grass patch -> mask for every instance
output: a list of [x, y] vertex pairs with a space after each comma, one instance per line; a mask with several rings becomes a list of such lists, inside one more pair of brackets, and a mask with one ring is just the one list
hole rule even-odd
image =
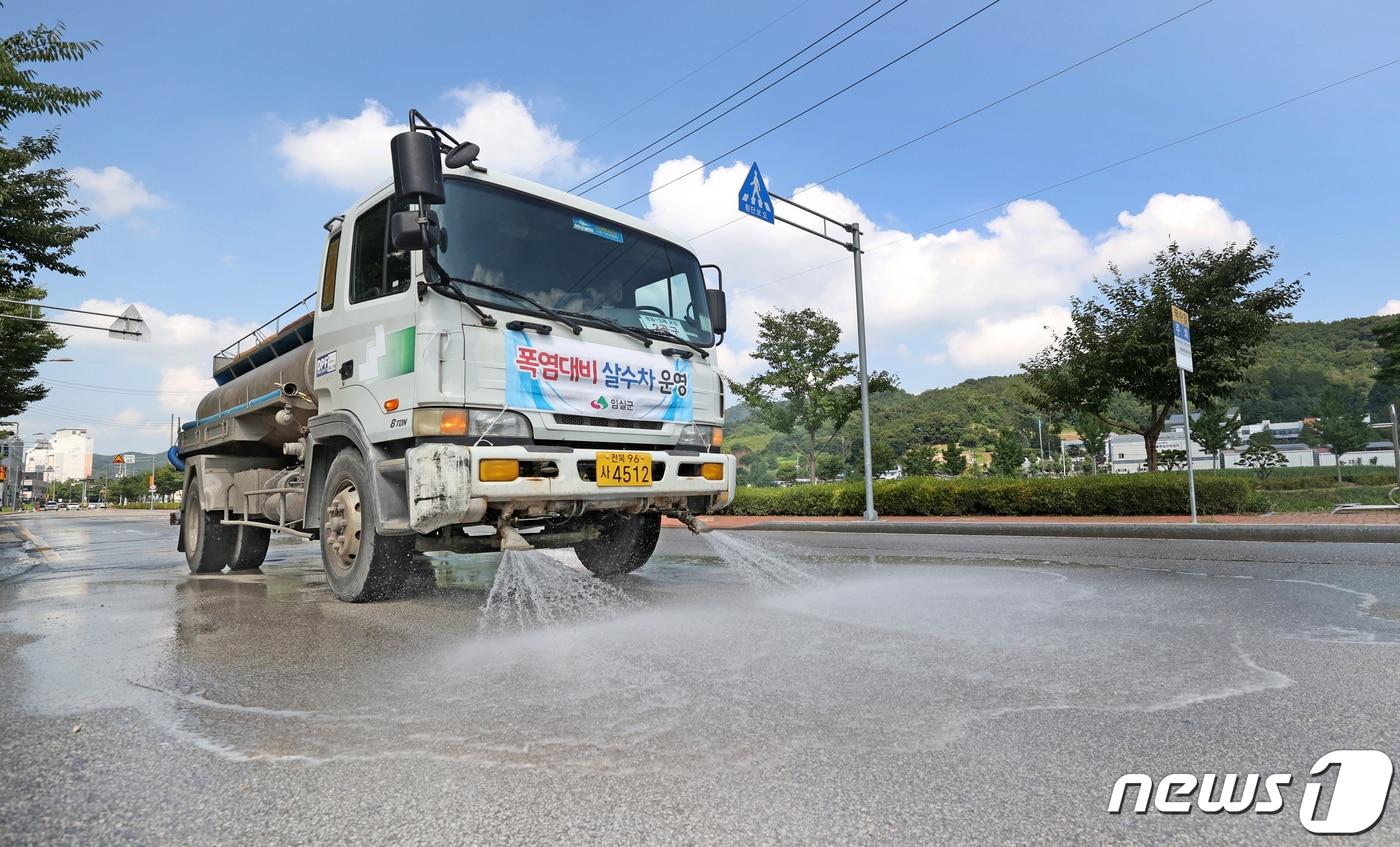
[[1285, 512], [1331, 511], [1337, 505], [1352, 503], [1368, 505], [1392, 504], [1387, 494], [1394, 487], [1393, 483], [1388, 485], [1354, 486], [1335, 488], [1263, 492], [1262, 496], [1269, 502], [1272, 511]]

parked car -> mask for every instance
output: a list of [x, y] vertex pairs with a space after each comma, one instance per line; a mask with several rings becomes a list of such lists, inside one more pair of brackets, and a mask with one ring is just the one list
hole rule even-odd
[[60, 504], [56, 502], [46, 502], [42, 507], [43, 510], [48, 511], [55, 511], [60, 509]]
[[64, 506], [65, 510], [71, 510], [76, 511], [82, 509], [82, 505], [78, 503], [69, 503]]

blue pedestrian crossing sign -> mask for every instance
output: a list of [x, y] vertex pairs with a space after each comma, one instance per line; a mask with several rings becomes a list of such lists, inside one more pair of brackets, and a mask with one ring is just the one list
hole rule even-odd
[[740, 189], [738, 199], [738, 207], [741, 212], [758, 218], [771, 224], [775, 221], [773, 204], [767, 188], [758, 166], [755, 162]]

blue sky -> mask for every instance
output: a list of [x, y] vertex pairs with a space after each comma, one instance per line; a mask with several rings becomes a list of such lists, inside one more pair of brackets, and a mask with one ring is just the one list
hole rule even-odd
[[[51, 79], [103, 89], [99, 103], [67, 117], [34, 121], [22, 129], [62, 126], [62, 165], [73, 168], [102, 229], [75, 256], [88, 277], [45, 279], [55, 305], [137, 302], [161, 315], [160, 340], [137, 349], [77, 335], [66, 354], [76, 362], [45, 366], [53, 396], [21, 419], [27, 433], [80, 422], [93, 428], [99, 452], [163, 446], [170, 413], [191, 414], [212, 349], [311, 290], [320, 260], [323, 221], [348, 206], [388, 165], [381, 137], [413, 106], [482, 140], [482, 162], [565, 188], [691, 116], [821, 34], [861, 6], [824, 0], [763, 2], [443, 5], [416, 31], [382, 3], [124, 4], [12, 0], [0, 12], [10, 29], [63, 19], [72, 37], [101, 39], [103, 49], [82, 64], [47, 69]], [[1107, 260], [1136, 268], [1171, 235], [1198, 246], [1251, 235], [1280, 249], [1279, 273], [1309, 278], [1297, 318], [1320, 320], [1375, 313], [1400, 296], [1395, 262], [1400, 65], [1166, 151], [915, 239], [904, 237], [1400, 57], [1400, 8], [1382, 1], [1341, 4], [1216, 0], [1158, 31], [933, 137], [803, 196], [827, 212], [868, 222], [873, 365], [896, 370], [913, 390], [1014, 368]], [[698, 174], [626, 208], [690, 237], [734, 218], [734, 194], [750, 161], [758, 160], [776, 192], [791, 192], [1023, 86], [1194, 5], [1193, 1], [1144, 3], [1005, 1], [839, 99]], [[984, 4], [911, 0], [870, 28], [722, 120], [588, 196], [616, 205], [687, 169], [672, 159], [708, 159], [831, 93]], [[723, 263], [739, 314], [816, 303], [849, 324], [849, 270], [842, 264], [792, 276], [844, 255], [827, 243], [745, 220], [692, 243], [700, 258]], [[740, 320], [721, 362], [737, 377], [747, 373], [751, 325]], [[619, 121], [613, 120], [746, 38], [750, 39]], [[886, 0], [861, 21], [897, 3]]]

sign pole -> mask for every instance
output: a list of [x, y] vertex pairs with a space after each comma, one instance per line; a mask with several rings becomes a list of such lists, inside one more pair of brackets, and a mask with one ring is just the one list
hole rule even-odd
[[1194, 464], [1189, 411], [1187, 398], [1185, 370], [1178, 367], [1185, 438], [1185, 449], [1187, 461], [1191, 524], [1198, 523], [1196, 492], [1194, 478]]
[[[865, 494], [865, 508], [863, 519], [867, 521], [878, 521], [873, 499], [873, 468], [868, 391], [868, 367], [864, 312], [862, 266], [859, 223], [839, 221], [787, 198], [769, 192], [755, 161], [739, 190], [738, 207], [740, 211], [771, 224], [779, 221], [844, 247], [853, 254], [857, 323], [859, 370], [859, 386], [861, 409]], [[821, 220], [821, 230], [785, 218], [776, 214], [773, 199], [780, 200]], [[849, 241], [834, 237], [827, 230], [827, 223], [840, 228], [850, 235]]]
[[852, 239], [850, 249], [854, 257], [854, 275], [858, 340], [859, 373], [863, 447], [865, 502], [864, 521], [878, 521], [878, 514], [875, 509], [873, 495], [873, 467], [869, 409], [867, 351], [864, 312], [862, 267], [859, 224], [853, 222], [849, 228]]
[[1197, 512], [1196, 491], [1194, 477], [1194, 461], [1190, 427], [1190, 419], [1186, 383], [1186, 372], [1194, 370], [1189, 314], [1179, 307], [1171, 305], [1172, 330], [1176, 363], [1179, 375], [1179, 379], [1187, 464], [1191, 523], [1198, 523]]

